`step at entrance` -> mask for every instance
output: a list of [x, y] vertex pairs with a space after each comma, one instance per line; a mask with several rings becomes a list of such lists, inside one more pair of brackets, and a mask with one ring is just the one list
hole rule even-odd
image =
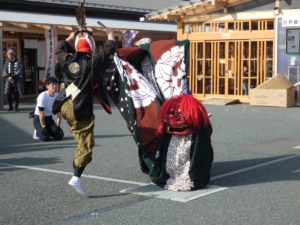
[[216, 105], [225, 105], [238, 104], [240, 103], [239, 99], [235, 99], [221, 98], [210, 98], [212, 99], [208, 99], [202, 102], [205, 104]]

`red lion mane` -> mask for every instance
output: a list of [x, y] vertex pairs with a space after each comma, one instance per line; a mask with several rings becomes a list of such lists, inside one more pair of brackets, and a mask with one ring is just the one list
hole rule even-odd
[[161, 127], [160, 128], [158, 132], [160, 133], [163, 131], [164, 127], [168, 126], [168, 124], [166, 124], [166, 119], [169, 112], [173, 110], [173, 111], [180, 112], [184, 117], [186, 122], [189, 126], [190, 130], [195, 133], [196, 132], [201, 128], [204, 127], [211, 125], [207, 112], [205, 108], [200, 101], [195, 98], [191, 95], [186, 94], [182, 94], [182, 95], [172, 97], [164, 103], [160, 109], [159, 116], [162, 122], [163, 122], [163, 126]]

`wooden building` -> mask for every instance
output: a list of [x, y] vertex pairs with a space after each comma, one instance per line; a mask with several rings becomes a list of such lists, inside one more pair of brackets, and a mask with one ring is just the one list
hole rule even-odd
[[[198, 98], [204, 100], [212, 98], [229, 98], [238, 99], [242, 102], [249, 102], [249, 89], [254, 88], [276, 74], [280, 60], [277, 56], [278, 47], [282, 49], [286, 49], [285, 38], [279, 47], [278, 42], [279, 27], [278, 20], [288, 16], [294, 18], [300, 15], [300, 0], [295, 0], [196, 0], [183, 3], [145, 15], [147, 19], [153, 21], [172, 21], [177, 23], [177, 39], [181, 40], [186, 38], [190, 40], [189, 86], [193, 94]], [[300, 66], [299, 56], [300, 52], [294, 52], [295, 62]], [[284, 73], [288, 76], [286, 69], [282, 68], [279, 72]], [[300, 71], [294, 75], [300, 80]], [[295, 28], [299, 27], [300, 23], [295, 24]], [[280, 57], [289, 57], [289, 55], [284, 55]]]

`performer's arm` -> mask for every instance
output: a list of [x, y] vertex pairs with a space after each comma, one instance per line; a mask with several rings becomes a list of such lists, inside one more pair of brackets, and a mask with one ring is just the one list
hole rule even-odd
[[114, 34], [114, 30], [111, 28], [107, 28], [106, 31], [108, 39], [109, 40], [115, 41]]
[[116, 45], [115, 39], [114, 36], [114, 30], [111, 28], [107, 28], [106, 31], [107, 35], [107, 39], [108, 39], [104, 44], [103, 49], [104, 55], [109, 55], [114, 54], [117, 46]]
[[64, 40], [68, 42], [72, 45], [74, 44], [74, 42], [76, 36], [76, 32], [71, 32], [73, 33], [70, 33], [69, 37], [68, 37]]
[[97, 54], [95, 55], [93, 65], [94, 76], [93, 77], [93, 84], [100, 80], [103, 75], [105, 70], [106, 70], [109, 65], [111, 59], [110, 56], [111, 56], [115, 53], [117, 45], [114, 39], [114, 30], [110, 28], [107, 28], [107, 36], [108, 40], [104, 43], [102, 50]]
[[46, 126], [45, 121], [44, 108], [40, 107], [39, 108], [39, 118], [41, 126], [44, 127]]
[[61, 117], [62, 119], [61, 114], [62, 113], [57, 113], [56, 124], [59, 128], [61, 124]]
[[37, 105], [39, 112], [39, 120], [42, 127], [45, 127], [46, 126], [45, 121], [45, 113], [44, 115], [45, 104], [44, 95], [42, 94], [40, 94], [37, 99]]
[[104, 43], [102, 51], [101, 51], [97, 54], [96, 54], [94, 62], [94, 69], [96, 72], [97, 73], [103, 70], [105, 70], [103, 67], [103, 65], [107, 64], [109, 59], [109, 56], [114, 54], [116, 50], [117, 46], [114, 37], [114, 30], [110, 28], [107, 28], [106, 33], [107, 31], [107, 36], [108, 40]]
[[62, 41], [59, 42], [56, 49], [56, 55], [59, 63], [62, 65], [64, 64], [66, 57], [75, 53], [75, 50], [73, 46], [72, 45], [75, 38], [75, 32], [72, 32], [66, 40]]

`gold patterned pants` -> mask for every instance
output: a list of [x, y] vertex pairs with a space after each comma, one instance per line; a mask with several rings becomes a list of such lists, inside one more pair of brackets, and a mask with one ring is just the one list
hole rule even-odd
[[74, 158], [74, 162], [75, 166], [80, 167], [85, 167], [92, 159], [92, 149], [94, 145], [94, 121], [95, 119], [94, 114], [89, 121], [77, 121], [75, 118], [73, 108], [73, 103], [71, 99], [69, 99], [62, 105], [61, 109], [61, 113], [64, 119], [66, 120], [70, 127], [72, 134], [74, 137], [77, 143], [77, 145]]

